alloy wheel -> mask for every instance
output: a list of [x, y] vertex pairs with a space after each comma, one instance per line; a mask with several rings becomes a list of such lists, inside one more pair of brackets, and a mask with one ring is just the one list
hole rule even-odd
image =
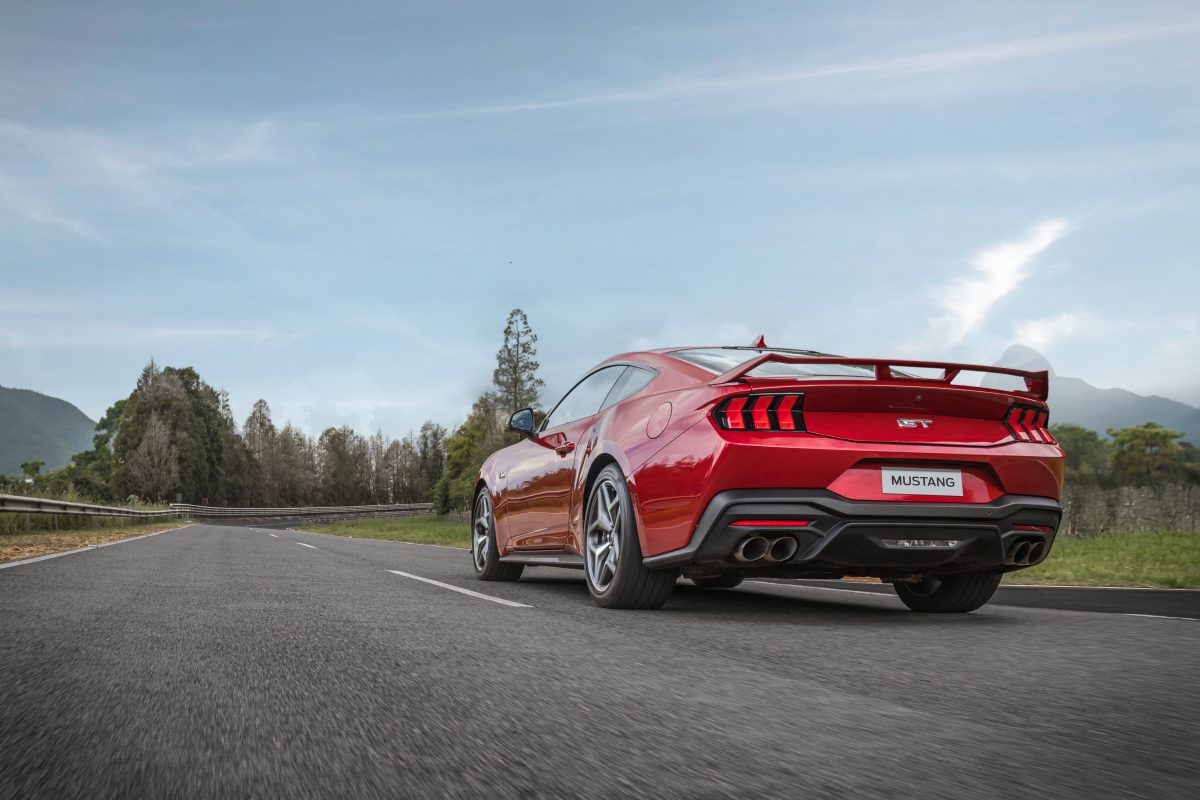
[[622, 517], [622, 498], [616, 486], [610, 478], [602, 478], [595, 486], [586, 524], [586, 554], [585, 561], [589, 579], [597, 592], [604, 592], [614, 579], [619, 564]]
[[481, 492], [477, 501], [473, 526], [473, 536], [472, 551], [476, 570], [482, 572], [486, 566], [490, 543], [491, 513], [492, 509], [490, 499], [486, 492]]

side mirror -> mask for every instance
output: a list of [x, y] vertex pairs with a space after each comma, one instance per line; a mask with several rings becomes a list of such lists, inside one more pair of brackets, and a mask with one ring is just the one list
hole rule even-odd
[[508, 430], [517, 432], [523, 436], [532, 436], [534, 431], [535, 421], [533, 411], [529, 407], [515, 412], [510, 416], [508, 423]]

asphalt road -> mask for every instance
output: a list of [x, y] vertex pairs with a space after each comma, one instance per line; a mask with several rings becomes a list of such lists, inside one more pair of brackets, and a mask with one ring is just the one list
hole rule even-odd
[[[532, 569], [519, 584], [475, 583], [464, 551], [282, 531], [196, 526], [115, 546], [0, 570], [0, 797], [729, 797], [1192, 797], [1200, 777], [1199, 621], [996, 604], [965, 616], [913, 615], [889, 594], [752, 582], [734, 591], [700, 590], [683, 581], [669, 605], [657, 612], [613, 612], [594, 607], [577, 573]], [[463, 594], [428, 580], [483, 594]]]

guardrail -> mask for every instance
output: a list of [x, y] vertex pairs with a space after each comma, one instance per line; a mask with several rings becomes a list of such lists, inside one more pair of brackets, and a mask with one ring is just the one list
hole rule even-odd
[[433, 503], [413, 503], [363, 506], [327, 506], [239, 508], [204, 506], [188, 504], [171, 504], [171, 509], [190, 517], [201, 518], [248, 518], [271, 517], [285, 518], [339, 516], [349, 515], [356, 516], [377, 516], [393, 514], [423, 514], [433, 512]]
[[34, 513], [146, 519], [171, 518], [184, 518], [197, 520], [280, 519], [337, 520], [370, 517], [381, 518], [432, 514], [433, 503], [419, 503], [360, 506], [309, 506], [305, 507], [247, 508], [218, 507], [187, 504], [173, 504], [166, 510], [141, 510], [47, 499], [0, 494], [0, 512], [26, 513], [26, 528], [28, 528], [28, 515]]
[[123, 517], [151, 519], [182, 516], [183, 512], [175, 510], [139, 510], [90, 504], [77, 503], [41, 498], [24, 497], [0, 494], [0, 512], [40, 513], [110, 517]]

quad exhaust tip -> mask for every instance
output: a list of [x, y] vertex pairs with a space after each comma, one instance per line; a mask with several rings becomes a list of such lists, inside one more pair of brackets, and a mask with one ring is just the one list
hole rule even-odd
[[768, 554], [771, 544], [764, 536], [753, 535], [747, 537], [741, 541], [735, 550], [734, 555], [735, 560], [742, 562], [752, 562], [760, 560]]
[[797, 553], [799, 545], [797, 540], [791, 536], [782, 536], [771, 539], [758, 535], [753, 535], [747, 537], [740, 542], [734, 552], [734, 559], [742, 563], [755, 562], [765, 560], [769, 562], [781, 562], [790, 560]]
[[1047, 550], [1047, 542], [1024, 539], [1012, 544], [1008, 551], [1008, 562], [1018, 566], [1028, 566], [1039, 562]]
[[788, 536], [784, 536], [773, 539], [765, 556], [766, 561], [777, 562], [789, 561], [796, 553], [798, 549], [798, 542], [794, 537]]

